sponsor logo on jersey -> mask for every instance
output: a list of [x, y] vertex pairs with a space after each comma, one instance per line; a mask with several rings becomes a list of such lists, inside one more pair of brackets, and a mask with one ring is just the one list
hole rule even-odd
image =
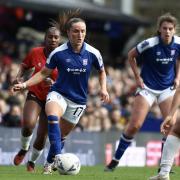
[[78, 74], [86, 72], [86, 69], [84, 68], [67, 68], [67, 72], [72, 72], [74, 74]]
[[157, 58], [156, 60], [157, 62], [161, 62], [163, 64], [168, 64], [168, 63], [173, 61], [173, 58]]

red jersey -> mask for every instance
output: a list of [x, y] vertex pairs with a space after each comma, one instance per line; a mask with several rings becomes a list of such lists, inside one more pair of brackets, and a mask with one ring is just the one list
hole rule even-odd
[[[44, 47], [36, 47], [31, 50], [22, 62], [22, 65], [26, 68], [30, 69], [34, 68], [34, 72], [33, 72], [32, 76], [41, 70], [44, 66], [46, 62], [46, 57], [44, 53]], [[28, 89], [29, 91], [34, 93], [38, 99], [43, 100], [43, 101], [46, 100], [46, 97], [48, 93], [50, 87], [47, 86], [44, 81], [43, 81], [38, 84], [30, 87]], [[56, 80], [58, 73], [57, 69], [54, 69], [51, 75], [51, 79]]]

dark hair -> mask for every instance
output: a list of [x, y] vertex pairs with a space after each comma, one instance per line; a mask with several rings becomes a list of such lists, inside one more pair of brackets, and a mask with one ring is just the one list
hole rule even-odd
[[67, 34], [67, 30], [69, 30], [72, 26], [75, 23], [80, 22], [84, 22], [85, 24], [85, 21], [84, 20], [80, 18], [80, 9], [75, 9], [77, 10], [71, 11], [71, 10], [67, 12], [64, 12], [63, 15], [59, 15], [58, 24], [59, 24], [59, 28], [62, 34], [65, 35]]
[[159, 29], [162, 24], [162, 23], [166, 21], [167, 22], [169, 22], [173, 24], [175, 29], [176, 29], [176, 28], [178, 24], [177, 18], [172, 15], [170, 14], [172, 13], [167, 12], [169, 13], [166, 13], [159, 17], [157, 23], [157, 34], [161, 35], [160, 34]]
[[45, 33], [47, 34], [51, 29], [56, 29], [60, 31], [61, 33], [60, 29], [60, 26], [58, 22], [53, 19], [49, 19], [49, 23], [48, 21], [49, 26]]
[[59, 28], [59, 23], [53, 19], [49, 19], [49, 26], [46, 30], [45, 33], [45, 37], [43, 38], [46, 38], [47, 34], [52, 30], [58, 30], [60, 33], [61, 36], [60, 26]]

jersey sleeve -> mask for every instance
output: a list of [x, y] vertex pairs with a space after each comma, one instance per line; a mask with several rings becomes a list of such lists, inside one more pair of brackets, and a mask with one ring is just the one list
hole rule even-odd
[[57, 68], [55, 69], [54, 69], [51, 75], [51, 78], [55, 81], [56, 80], [58, 76], [58, 72]]
[[93, 63], [94, 67], [98, 70], [102, 69], [104, 67], [103, 60], [103, 59], [99, 51], [97, 51], [94, 55], [94, 59]]
[[174, 40], [177, 46], [178, 52], [177, 60], [180, 61], [180, 37], [176, 36], [174, 36]]
[[45, 66], [50, 69], [55, 69], [57, 67], [56, 62], [56, 53], [52, 52], [47, 59]]
[[148, 40], [145, 40], [143, 41], [138, 44], [137, 43], [136, 49], [139, 54], [143, 53], [144, 51], [150, 47], [150, 44]]

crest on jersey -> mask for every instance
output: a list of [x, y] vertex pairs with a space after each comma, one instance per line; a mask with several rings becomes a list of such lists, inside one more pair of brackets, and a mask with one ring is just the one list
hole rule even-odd
[[88, 62], [88, 59], [83, 59], [83, 65], [86, 66]]
[[171, 50], [171, 56], [175, 55], [175, 50]]

